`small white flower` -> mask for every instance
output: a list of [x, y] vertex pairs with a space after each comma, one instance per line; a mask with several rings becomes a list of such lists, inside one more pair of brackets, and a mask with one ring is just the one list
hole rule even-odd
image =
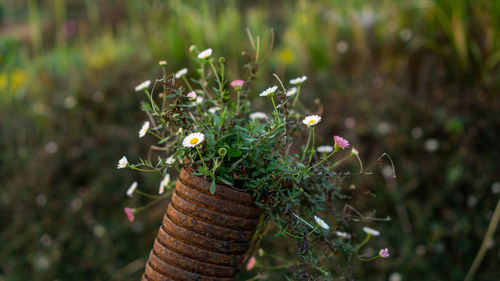
[[184, 68], [180, 70], [175, 73], [175, 78], [178, 79], [187, 74], [188, 70], [187, 68]]
[[163, 66], [167, 65], [167, 61], [165, 60], [161, 60], [163, 61], [159, 61], [159, 65], [162, 66]]
[[128, 195], [126, 196], [132, 197], [133, 194], [136, 189], [138, 184], [136, 183], [138, 182], [134, 181], [129, 188], [126, 193]]
[[307, 76], [301, 76], [303, 77], [298, 77], [294, 79], [290, 80], [290, 84], [296, 85], [300, 85], [301, 84], [307, 80]]
[[351, 238], [351, 234], [344, 232], [337, 231], [335, 232], [337, 236], [342, 238], [347, 239]]
[[202, 133], [196, 132], [197, 133], [192, 133], [185, 137], [183, 141], [183, 146], [187, 148], [191, 148], [196, 146], [204, 141], [204, 136]]
[[353, 147], [351, 153], [351, 154], [356, 156], [359, 155], [359, 151]]
[[320, 218], [316, 216], [314, 216], [314, 218], [317, 224], [323, 228], [327, 230], [329, 229], [328, 223], [327, 225], [321, 218]]
[[151, 83], [151, 81], [150, 80], [146, 80], [135, 87], [135, 91], [138, 91], [136, 92], [143, 90], [148, 89]]
[[314, 126], [320, 122], [322, 118], [320, 116], [316, 115], [310, 115], [312, 116], [307, 116], [303, 121], [304, 124], [310, 127], [313, 126]]
[[199, 59], [205, 59], [211, 56], [212, 52], [212, 49], [210, 48], [208, 49], [207, 49], [199, 53], [198, 56]]
[[126, 157], [124, 155], [119, 161], [117, 167], [117, 169], [125, 168], [128, 164], [128, 161]]
[[195, 104], [201, 104], [204, 100], [202, 96], [197, 96], [195, 102]]
[[317, 146], [317, 151], [321, 153], [330, 153], [335, 149], [332, 146], [328, 145]]
[[170, 181], [170, 175], [167, 173], [162, 180], [160, 184], [159, 191], [159, 193], [160, 195], [164, 193], [166, 186], [167, 188]]
[[273, 93], [279, 88], [276, 86], [272, 86], [274, 87], [270, 87], [262, 92], [260, 95], [261, 96], [267, 96], [271, 94], [275, 94]]
[[286, 92], [286, 96], [289, 97], [295, 95], [297, 93], [297, 89], [298, 88], [294, 87], [290, 89]]
[[380, 234], [380, 232], [379, 231], [369, 227], [363, 227], [363, 231], [368, 234], [371, 235], [375, 236], [379, 236]]
[[166, 164], [173, 164], [175, 161], [174, 156], [172, 155], [170, 156], [165, 160]]
[[267, 119], [268, 117], [265, 113], [261, 112], [255, 112], [250, 114], [249, 113], [249, 118], [253, 120], [256, 119]]
[[139, 132], [139, 137], [141, 138], [145, 136], [150, 126], [150, 125], [149, 121], [145, 121], [143, 125]]
[[218, 107], [212, 107], [208, 109], [209, 113], [215, 114], [219, 109]]

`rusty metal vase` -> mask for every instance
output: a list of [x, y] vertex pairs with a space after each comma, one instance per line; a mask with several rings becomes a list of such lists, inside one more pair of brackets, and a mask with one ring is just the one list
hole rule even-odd
[[149, 256], [142, 279], [144, 281], [191, 280], [204, 281], [235, 280], [238, 273], [238, 269], [250, 244], [251, 239], [256, 228], [261, 211], [255, 204], [251, 194], [224, 184], [217, 184], [215, 194], [210, 194], [210, 182], [202, 177], [195, 176], [183, 169], [178, 180], [169, 205]]

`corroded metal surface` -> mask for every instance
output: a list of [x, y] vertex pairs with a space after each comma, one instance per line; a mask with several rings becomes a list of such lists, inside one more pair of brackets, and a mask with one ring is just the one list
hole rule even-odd
[[235, 279], [240, 265], [249, 246], [249, 242], [255, 230], [261, 210], [254, 205], [254, 200], [250, 194], [223, 184], [217, 184], [215, 195], [210, 193], [210, 182], [201, 177], [194, 176], [185, 170], [182, 170], [170, 203], [164, 217], [152, 250], [150, 254], [142, 280], [147, 281], [187, 280], [210, 281], [214, 280], [231, 281]]

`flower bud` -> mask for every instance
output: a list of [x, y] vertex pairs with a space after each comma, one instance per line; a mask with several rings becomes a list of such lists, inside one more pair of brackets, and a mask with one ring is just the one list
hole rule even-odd
[[227, 149], [225, 148], [221, 148], [218, 150], [218, 154], [223, 157], [227, 154]]

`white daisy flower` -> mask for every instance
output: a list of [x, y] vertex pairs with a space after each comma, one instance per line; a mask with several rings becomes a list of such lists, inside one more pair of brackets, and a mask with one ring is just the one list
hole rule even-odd
[[180, 70], [175, 73], [175, 78], [178, 79], [187, 74], [188, 70], [187, 68], [184, 68]]
[[150, 80], [146, 80], [135, 87], [135, 91], [139, 92], [140, 91], [147, 89], [151, 85], [151, 81]]
[[375, 236], [379, 236], [380, 234], [380, 232], [379, 231], [369, 227], [363, 227], [363, 231], [368, 234], [371, 235]]
[[204, 141], [204, 136], [202, 133], [196, 132], [197, 133], [192, 133], [185, 137], [183, 141], [183, 146], [187, 148], [191, 148], [196, 146]]
[[342, 238], [347, 239], [351, 238], [351, 234], [344, 232], [337, 231], [335, 232], [337, 236]]
[[260, 95], [261, 96], [267, 96], [271, 94], [275, 94], [273, 93], [279, 88], [276, 86], [272, 86], [274, 87], [270, 87], [262, 92]]
[[172, 155], [170, 156], [165, 160], [166, 164], [173, 164], [175, 161], [174, 156]]
[[303, 77], [298, 77], [294, 79], [290, 80], [290, 84], [296, 85], [300, 85], [301, 84], [307, 80], [307, 76], [301, 76]]
[[265, 113], [261, 112], [255, 112], [250, 114], [249, 113], [249, 118], [253, 120], [256, 119], [267, 119], [268, 117]]
[[208, 109], [208, 112], [214, 114], [216, 113], [217, 110], [218, 112], [219, 108], [217, 107], [212, 107]]
[[307, 116], [303, 121], [303, 123], [309, 127], [314, 126], [320, 122], [322, 118], [320, 116], [316, 115], [310, 115], [312, 116]]
[[163, 61], [159, 61], [159, 65], [162, 66], [163, 66], [167, 65], [167, 61], [165, 60], [161, 60]]
[[141, 138], [145, 136], [150, 126], [150, 125], [149, 121], [145, 121], [143, 125], [139, 132], [139, 137]]
[[160, 184], [159, 190], [158, 194], [159, 192], [160, 195], [164, 193], [166, 186], [167, 188], [170, 181], [170, 175], [167, 173], [162, 180]]
[[119, 169], [127, 167], [128, 163], [128, 161], [126, 157], [124, 155], [119, 161], [117, 167], [117, 169]]
[[201, 104], [204, 100], [202, 96], [197, 96], [195, 102], [195, 104]]
[[327, 230], [329, 229], [328, 223], [327, 225], [321, 218], [320, 218], [316, 216], [314, 216], [314, 218], [317, 224], [323, 228]]
[[129, 188], [126, 193], [128, 195], [126, 196], [132, 197], [133, 194], [136, 189], [138, 184], [136, 183], [138, 182], [134, 181]]
[[297, 93], [297, 89], [298, 88], [294, 87], [290, 89], [286, 92], [286, 96], [289, 97], [295, 95]]
[[198, 56], [199, 59], [205, 59], [211, 56], [212, 52], [212, 49], [210, 48], [208, 49], [207, 49], [199, 53]]
[[317, 147], [317, 151], [321, 153], [331, 153], [334, 149], [335, 148], [329, 145], [322, 145]]

